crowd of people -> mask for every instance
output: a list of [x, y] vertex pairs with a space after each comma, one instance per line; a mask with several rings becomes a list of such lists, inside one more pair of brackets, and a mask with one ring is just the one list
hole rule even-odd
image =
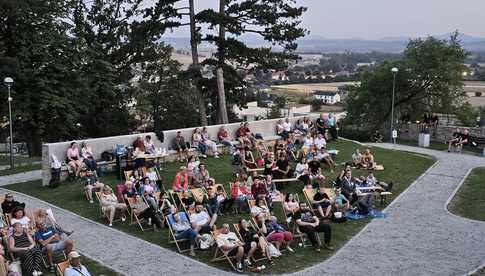
[[[240, 124], [233, 138], [224, 126], [220, 127], [216, 139], [212, 140], [206, 128], [195, 128], [192, 133], [191, 142], [187, 142], [179, 130], [173, 139], [172, 147], [176, 152], [176, 160], [182, 164], [171, 180], [171, 189], [165, 190], [156, 168], [144, 162], [136, 162], [129, 172], [125, 172], [126, 183], [116, 185], [114, 190], [100, 181], [97, 176], [94, 162], [86, 161], [85, 155], [80, 155], [74, 142], [68, 150], [68, 158], [85, 188], [85, 198], [92, 204], [97, 197], [100, 204], [100, 211], [105, 216], [108, 225], [112, 226], [117, 218], [123, 222], [130, 218], [140, 219], [156, 231], [168, 226], [175, 240], [188, 240], [188, 253], [195, 257], [197, 248], [209, 248], [213, 243], [227, 256], [235, 256], [235, 270], [242, 271], [245, 267], [252, 269], [254, 265], [254, 257], [257, 251], [270, 263], [285, 250], [291, 254], [295, 250], [291, 245], [297, 237], [307, 241], [319, 252], [322, 247], [332, 251], [331, 239], [332, 233], [331, 222], [337, 213], [352, 211], [367, 212], [373, 204], [372, 192], [362, 197], [359, 187], [371, 187], [375, 190], [386, 191], [391, 186], [376, 180], [372, 170], [375, 166], [374, 157], [369, 148], [362, 154], [357, 150], [335, 181], [327, 180], [324, 174], [325, 169], [332, 173], [337, 167], [335, 160], [336, 152], [327, 149], [328, 143], [338, 139], [336, 119], [330, 114], [321, 116], [314, 121], [306, 116], [294, 124], [288, 119], [278, 121], [275, 130], [279, 138], [269, 142], [263, 140], [260, 134], [251, 132], [248, 122]], [[214, 179], [204, 160], [209, 154], [218, 159], [222, 153], [217, 144], [225, 145], [230, 155], [234, 176], [226, 193], [222, 179]], [[300, 201], [297, 195], [281, 193], [289, 181], [303, 182], [302, 188], [317, 191], [308, 201]], [[138, 137], [133, 146], [135, 152], [148, 153], [154, 148], [149, 137]], [[222, 217], [235, 214], [241, 217], [233, 232], [230, 225], [220, 222]], [[368, 177], [352, 177], [353, 169], [369, 169]], [[286, 216], [279, 220], [275, 210], [276, 204], [281, 204]], [[81, 152], [91, 152], [85, 143]], [[318, 233], [324, 233], [323, 243], [319, 238]], [[335, 194], [328, 194], [329, 187]]]
[[45, 268], [51, 272], [55, 272], [55, 255], [61, 253], [66, 257], [69, 264], [64, 271], [64, 276], [80, 276], [78, 275], [90, 276], [87, 268], [80, 263], [80, 254], [74, 250], [74, 242], [70, 237], [73, 231], [61, 226], [55, 219], [51, 209], [30, 207], [25, 204], [14, 199], [13, 194], [8, 193], [2, 200], [1, 206], [2, 210], [2, 214], [0, 217], [0, 275], [4, 276], [33, 275], [33, 276], [42, 275]]

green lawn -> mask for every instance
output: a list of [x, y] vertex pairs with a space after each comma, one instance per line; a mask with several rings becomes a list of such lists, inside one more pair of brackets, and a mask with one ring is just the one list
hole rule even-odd
[[472, 219], [477, 220], [485, 221], [485, 213], [482, 211], [485, 210], [485, 185], [483, 185], [485, 177], [485, 167], [473, 169], [450, 203], [448, 209], [453, 213], [460, 216]]
[[[12, 169], [9, 168], [0, 170], [0, 176], [13, 174], [40, 169], [41, 167], [40, 161], [41, 161], [40, 157], [14, 156], [14, 168]], [[0, 155], [0, 166], [9, 166], [10, 164], [10, 159], [8, 155]]]
[[[374, 148], [373, 152], [378, 163], [385, 165], [385, 171], [376, 172], [376, 178], [386, 182], [394, 181], [393, 195], [387, 200], [390, 202], [405, 189], [430, 166], [435, 162], [432, 158], [418, 154]], [[335, 251], [322, 250], [319, 254], [310, 248], [297, 248], [296, 242], [293, 246], [297, 251], [293, 254], [287, 254], [275, 260], [276, 266], [269, 267], [266, 272], [277, 274], [300, 270], [311, 265], [325, 260], [341, 247], [364, 226], [371, 220], [361, 220], [359, 221], [351, 221], [341, 224], [332, 224], [333, 230], [332, 243], [335, 247]], [[4, 188], [15, 190], [47, 201], [58, 206], [68, 209], [83, 216], [100, 222], [104, 222], [99, 216], [99, 208], [97, 203], [91, 205], [84, 199], [81, 186], [77, 183], [64, 184], [55, 189], [43, 188], [40, 181], [10, 185]], [[229, 156], [225, 155], [218, 159], [210, 158], [205, 161], [212, 176], [220, 183], [224, 183], [228, 191], [228, 181], [234, 180]], [[138, 227], [118, 222], [114, 226], [118, 229], [134, 235], [153, 243], [175, 250], [175, 246], [167, 244], [168, 233], [165, 229], [161, 233], [151, 232], [141, 232]], [[356, 148], [365, 149], [353, 142], [340, 141], [329, 144], [329, 148], [340, 149], [336, 162], [341, 163], [347, 161]], [[170, 188], [172, 178], [180, 163], [168, 163], [162, 174], [166, 188]], [[242, 215], [228, 215], [220, 217], [217, 223], [220, 227], [223, 222], [234, 223], [241, 217], [249, 218], [247, 214]], [[301, 191], [302, 187], [301, 183], [293, 183], [281, 191], [285, 193], [291, 192], [300, 194], [300, 199], [304, 199]], [[197, 259], [208, 263], [212, 256], [213, 250], [202, 252], [197, 252]], [[112, 186], [120, 181], [113, 176], [102, 177], [103, 182]], [[330, 186], [330, 180], [336, 179], [339, 169], [332, 175], [328, 170], [324, 170], [327, 177], [326, 185]], [[284, 220], [280, 203], [276, 204], [275, 213], [281, 222]], [[229, 270], [229, 266], [221, 262], [216, 264], [210, 263], [222, 269]], [[365, 174], [365, 171], [355, 171], [356, 175]]]

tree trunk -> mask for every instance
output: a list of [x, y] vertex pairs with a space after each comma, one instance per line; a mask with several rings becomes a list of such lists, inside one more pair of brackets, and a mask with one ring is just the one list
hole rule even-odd
[[[191, 41], [190, 39], [191, 48], [191, 52], [193, 64], [192, 65], [194, 69], [200, 71], [200, 68], [198, 54], [198, 43], [196, 26], [195, 17], [195, 13], [194, 0], [189, 0], [189, 7], [190, 27]], [[208, 125], [206, 107], [204, 98], [202, 94], [202, 87], [198, 78], [195, 82], [195, 90], [198, 103], [199, 115], [201, 125], [204, 126]]]
[[[224, 47], [225, 35], [225, 27], [223, 22], [219, 26], [219, 34], [218, 57], [217, 79], [218, 95], [218, 122], [222, 124], [227, 124], [228, 122], [227, 108], [226, 105], [224, 83], [223, 68], [225, 60], [225, 51]], [[225, 0], [220, 0], [219, 12], [222, 19], [225, 15]]]
[[29, 156], [41, 156], [42, 154], [42, 145], [39, 132], [36, 129], [32, 128], [28, 128], [23, 131], [26, 143]]

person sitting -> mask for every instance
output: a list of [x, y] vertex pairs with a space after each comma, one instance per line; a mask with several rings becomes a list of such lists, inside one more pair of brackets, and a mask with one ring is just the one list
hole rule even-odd
[[179, 162], [183, 162], [183, 161], [188, 159], [188, 148], [183, 136], [182, 135], [181, 131], [177, 131], [177, 133], [173, 141], [173, 147], [177, 152], [177, 159]]
[[247, 190], [245, 186], [240, 183], [239, 179], [235, 179], [237, 180], [233, 183], [231, 190], [231, 197], [236, 205], [236, 209], [239, 211], [243, 210], [241, 209], [246, 209], [247, 205], [247, 199], [252, 198], [251, 193]]
[[196, 255], [194, 250], [195, 246], [201, 238], [201, 235], [199, 235], [195, 226], [195, 225], [186, 220], [181, 220], [180, 213], [176, 212], [172, 214], [174, 222], [170, 225], [174, 232], [176, 240], [186, 239], [190, 241], [190, 251], [189, 255], [194, 256]]
[[449, 143], [448, 151], [449, 153], [452, 145], [460, 151], [462, 150], [463, 146], [467, 145], [469, 142], [470, 138], [469, 133], [467, 129], [466, 129], [461, 133], [457, 134], [458, 136], [457, 140], [453, 142]]
[[172, 190], [175, 192], [187, 191], [188, 190], [189, 180], [187, 173], [187, 169], [185, 166], [181, 166], [176, 174], [172, 183]]
[[327, 164], [330, 168], [332, 174], [335, 166], [335, 164], [332, 158], [328, 152], [326, 151], [325, 147], [321, 147], [317, 154], [317, 159], [322, 163], [324, 163]]
[[365, 168], [369, 169], [373, 169], [374, 168], [376, 164], [374, 160], [374, 157], [371, 152], [370, 149], [366, 149], [362, 157], [362, 166]]
[[213, 186], [209, 186], [208, 188], [207, 186], [207, 195], [204, 196], [203, 202], [204, 206], [207, 210], [208, 211], [210, 216], [219, 212], [220, 204], [218, 200], [216, 192]]
[[388, 184], [384, 182], [380, 181], [377, 180], [374, 174], [374, 171], [372, 170], [368, 170], [368, 175], [365, 179], [365, 186], [370, 187], [381, 187], [380, 191], [389, 191], [391, 188], [392, 190], [392, 182], [391, 182]]
[[149, 227], [153, 223], [155, 226], [155, 231], [157, 228], [160, 229], [162, 228], [162, 222], [158, 216], [156, 214], [156, 210], [151, 207], [145, 202], [141, 196], [137, 195], [135, 197], [135, 202], [130, 206], [132, 212], [137, 215], [138, 218], [142, 218], [147, 219]]
[[267, 145], [262, 140], [258, 140], [256, 143], [256, 149], [258, 153], [258, 159], [264, 159], [264, 158], [269, 151]]
[[244, 166], [247, 168], [252, 169], [256, 169], [257, 167], [254, 157], [251, 150], [250, 151], [249, 147], [245, 147], [242, 155], [243, 157]]
[[216, 189], [216, 196], [218, 203], [220, 207], [220, 211], [223, 213], [229, 212], [231, 208], [233, 203], [233, 199], [231, 198], [227, 198], [226, 194], [222, 186], [223, 185], [218, 185]]
[[309, 169], [310, 173], [310, 177], [309, 175], [311, 185], [312, 186], [307, 188], [318, 188], [318, 187], [323, 185], [325, 178], [321, 171], [321, 162], [316, 159], [309, 161], [308, 164]]
[[237, 236], [234, 232], [230, 232], [229, 224], [223, 224], [219, 234], [216, 239], [217, 246], [228, 256], [236, 256], [236, 271], [242, 273], [243, 269], [242, 261], [244, 256], [244, 244]]
[[228, 147], [229, 151], [230, 154], [234, 153], [235, 147], [230, 137], [228, 132], [224, 126], [221, 126], [219, 130], [217, 135], [219, 142]]
[[[8, 239], [8, 250], [13, 253], [14, 257], [19, 258], [21, 263], [22, 271], [30, 275], [42, 275], [42, 253], [39, 247], [35, 242], [32, 237], [33, 236], [28, 234], [19, 222], [12, 224], [13, 229], [13, 233]], [[50, 270], [53, 272], [53, 268]]]
[[139, 152], [144, 153], [145, 153], [145, 144], [141, 135], [138, 135], [136, 139], [133, 144], [133, 148], [136, 150], [137, 148]]
[[283, 123], [281, 119], [279, 119], [276, 123], [276, 134], [280, 136], [282, 138], [287, 138], [289, 133], [284, 131]]
[[280, 154], [278, 161], [276, 163], [276, 167], [277, 169], [273, 171], [273, 178], [276, 179], [282, 179], [290, 177], [292, 173], [290, 171], [289, 161], [286, 155], [287, 154], [282, 153], [284, 154]]
[[232, 159], [231, 164], [235, 173], [237, 174], [241, 174], [245, 173], [245, 168], [243, 160], [243, 155], [244, 149], [240, 148], [236, 148], [236, 149], [232, 155]]
[[113, 193], [111, 188], [108, 186], [104, 186], [103, 191], [103, 192], [100, 199], [103, 213], [108, 217], [109, 222], [109, 226], [112, 227], [112, 224], [115, 216], [116, 210], [120, 210], [121, 212], [121, 217], [122, 221], [125, 221], [125, 214], [127, 210], [127, 206], [123, 203], [119, 203], [117, 198], [116, 197]]
[[69, 265], [65, 270], [63, 276], [91, 276], [91, 275], [85, 266], [81, 264], [80, 259], [81, 255], [76, 251], [71, 251], [68, 255]]
[[336, 140], [338, 139], [337, 122], [337, 118], [331, 113], [328, 114], [328, 120], [327, 118], [326, 124], [328, 128], [331, 140]]
[[293, 127], [291, 122], [289, 118], [287, 117], [283, 123], [282, 125], [285, 133], [287, 133], [287, 136], [289, 136], [289, 134], [293, 133]]
[[146, 162], [145, 155], [145, 145], [141, 135], [135, 141], [133, 145], [134, 145], [134, 150], [132, 153], [132, 157], [134, 161], [134, 168], [137, 169], [145, 166], [145, 160]]
[[95, 160], [92, 149], [86, 142], [83, 142], [81, 145], [81, 155], [83, 159], [83, 161], [86, 166], [88, 170], [92, 171], [96, 171], [97, 167], [97, 163]]
[[12, 225], [16, 223], [17, 223], [21, 224], [24, 229], [29, 229], [31, 225], [31, 220], [27, 215], [26, 217], [24, 208], [20, 207], [16, 207], [12, 212], [12, 217], [10, 221], [11, 226]]
[[340, 212], [344, 212], [349, 210], [350, 208], [350, 203], [348, 199], [341, 193], [341, 188], [337, 187], [336, 189], [335, 187], [335, 200], [334, 205], [335, 211]]
[[311, 185], [310, 179], [310, 175], [308, 163], [307, 164], [306, 158], [301, 158], [297, 164], [295, 169], [296, 177], [296, 178], [302, 182], [303, 182], [304, 186], [308, 186]]
[[183, 205], [189, 212], [189, 213], [194, 210], [195, 210], [195, 200], [193, 196], [189, 195], [188, 191], [184, 191], [179, 194], [180, 196], [180, 200]]
[[213, 180], [210, 176], [209, 172], [206, 168], [205, 164], [203, 163], [199, 163], [198, 169], [195, 174], [193, 184], [193, 186], [198, 187], [202, 187], [206, 188], [208, 187], [210, 182], [213, 182]]
[[145, 138], [144, 143], [145, 153], [148, 154], [154, 154], [156, 153], [156, 149], [154, 143], [152, 142], [151, 135], [146, 135]]
[[67, 160], [67, 162], [69, 166], [73, 171], [76, 177], [79, 175], [83, 162], [83, 160], [80, 154], [78, 146], [76, 142], [72, 142], [69, 147], [66, 154]]
[[382, 143], [383, 141], [383, 137], [380, 133], [379, 130], [375, 130], [375, 131], [372, 136], [371, 139], [371, 141], [378, 143]]
[[357, 150], [352, 154], [352, 166], [356, 167], [358, 168], [362, 166], [362, 154], [361, 154], [359, 149], [355, 149]]
[[160, 192], [160, 190], [158, 186], [155, 182], [151, 181], [147, 176], [143, 180], [143, 184], [141, 188], [140, 194], [143, 195], [145, 199], [150, 206], [156, 210], [158, 209], [158, 201], [155, 195], [156, 192]]
[[323, 147], [326, 147], [326, 141], [324, 137], [323, 138], [323, 134], [320, 133], [318, 134], [316, 139], [314, 139], [314, 145], [316, 146], [317, 150], [319, 150]]
[[267, 243], [263, 236], [259, 236], [256, 230], [250, 226], [249, 222], [244, 219], [240, 219], [238, 223], [239, 229], [239, 233], [244, 244], [244, 252], [246, 255], [244, 262], [247, 267], [252, 267], [251, 259], [258, 248], [260, 249], [261, 253], [267, 257], [269, 263], [272, 263], [272, 258], [270, 254], [266, 250], [268, 244]]
[[252, 194], [254, 199], [266, 199], [268, 203], [271, 201], [271, 197], [266, 185], [260, 178], [255, 178], [251, 187], [251, 192]]
[[218, 214], [213, 214], [212, 218], [205, 209], [204, 211], [203, 205], [200, 203], [196, 203], [195, 208], [195, 212], [190, 215], [190, 221], [194, 226], [194, 227], [200, 235], [205, 234], [210, 234], [217, 219]]
[[199, 128], [195, 128], [192, 134], [192, 143], [193, 147], [197, 149], [200, 153], [202, 156], [202, 158], [207, 158], [207, 146], [204, 142], [201, 132]]
[[313, 198], [312, 203], [315, 210], [316, 208], [323, 219], [328, 219], [331, 217], [332, 205], [333, 203], [328, 195], [325, 191], [325, 189], [322, 185], [315, 194]]
[[302, 149], [306, 149], [309, 150], [313, 147], [314, 143], [314, 140], [310, 132], [308, 132], [304, 138], [303, 141]]
[[3, 201], [1, 205], [3, 213], [6, 214], [11, 214], [12, 212], [16, 207], [25, 208], [25, 203], [21, 203], [17, 201], [15, 201], [13, 196], [11, 193], [7, 193], [5, 196], [5, 200]]
[[317, 237], [318, 233], [323, 232], [324, 234], [324, 242], [323, 247], [330, 250], [333, 250], [333, 248], [330, 244], [331, 240], [331, 228], [330, 224], [320, 221], [317, 216], [314, 215], [309, 207], [305, 202], [301, 202], [299, 206], [300, 206], [300, 210], [294, 214], [294, 218], [298, 227], [301, 232], [306, 234], [308, 238], [317, 252], [320, 252], [320, 246]]
[[216, 142], [212, 141], [210, 138], [210, 136], [207, 130], [207, 127], [204, 126], [202, 129], [201, 134], [203, 141], [203, 142], [207, 147], [207, 148], [211, 149], [212, 152], [215, 158], [219, 158], [219, 154]]
[[256, 139], [253, 133], [250, 131], [248, 122], [244, 122], [246, 123], [241, 123], [241, 124], [240, 128], [236, 132], [238, 139], [242, 146], [250, 146], [251, 148], [255, 146], [256, 140]]
[[37, 223], [37, 231], [35, 234], [35, 238], [37, 242], [41, 245], [42, 251], [47, 253], [48, 258], [50, 267], [50, 271], [54, 271], [53, 253], [59, 251], [63, 251], [66, 255], [70, 253], [74, 245], [72, 240], [66, 239], [62, 240], [59, 233], [53, 228], [47, 228], [45, 223], [39, 222], [41, 223]]
[[97, 177], [93, 172], [94, 171], [87, 170], [83, 171], [85, 172], [84, 176], [81, 177], [81, 183], [84, 184], [84, 188], [85, 192], [87, 198], [91, 204], [94, 203], [93, 198], [93, 192], [101, 191], [104, 186], [104, 184], [99, 181]]
[[287, 222], [290, 223], [294, 215], [294, 213], [298, 211], [299, 209], [299, 204], [293, 194], [289, 193], [287, 195], [286, 193], [285, 199], [283, 205], [283, 207], [287, 215]]
[[126, 181], [124, 185], [125, 185], [125, 189], [122, 191], [122, 195], [125, 202], [127, 202], [129, 198], [133, 198], [136, 196], [137, 192], [133, 183], [134, 182], [128, 181]]
[[266, 216], [266, 218], [269, 218], [271, 215], [270, 211], [263, 198], [257, 198], [256, 201], [255, 205], [251, 207], [250, 212], [252, 217], [255, 217], [259, 215], [260, 214], [262, 214]]
[[355, 180], [352, 176], [352, 172], [350, 168], [345, 168], [341, 173], [338, 179], [337, 187], [340, 187], [341, 189], [342, 194], [350, 201], [350, 205], [353, 205], [357, 200], [358, 202], [358, 197], [357, 193], [356, 186], [357, 185]]
[[265, 157], [264, 160], [264, 169], [263, 174], [266, 175], [273, 175], [273, 173], [276, 169], [277, 171], [276, 163], [274, 159], [274, 154], [270, 152], [268, 152]]
[[325, 133], [326, 127], [326, 122], [325, 115], [322, 113], [315, 121], [316, 132], [323, 135]]
[[281, 245], [285, 244], [288, 251], [293, 253], [294, 251], [290, 246], [290, 244], [293, 240], [293, 236], [291, 232], [285, 230], [282, 226], [277, 223], [277, 217], [271, 216], [268, 220], [264, 214], [259, 214], [256, 218], [257, 223], [261, 234], [265, 235], [267, 242], [274, 243], [276, 248], [280, 250]]
[[47, 228], [54, 228], [57, 232], [61, 234], [65, 234], [69, 236], [75, 231], [68, 231], [66, 230], [60, 225], [56, 222], [52, 214], [52, 211], [49, 215], [48, 210], [41, 208], [39, 208], [34, 211], [34, 221], [37, 222], [41, 222], [45, 224]]

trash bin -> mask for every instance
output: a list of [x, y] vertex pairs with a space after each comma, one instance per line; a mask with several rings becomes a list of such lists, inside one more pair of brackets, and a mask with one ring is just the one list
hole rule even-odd
[[428, 148], [430, 143], [430, 134], [426, 133], [420, 133], [418, 139], [418, 146], [421, 147]]

